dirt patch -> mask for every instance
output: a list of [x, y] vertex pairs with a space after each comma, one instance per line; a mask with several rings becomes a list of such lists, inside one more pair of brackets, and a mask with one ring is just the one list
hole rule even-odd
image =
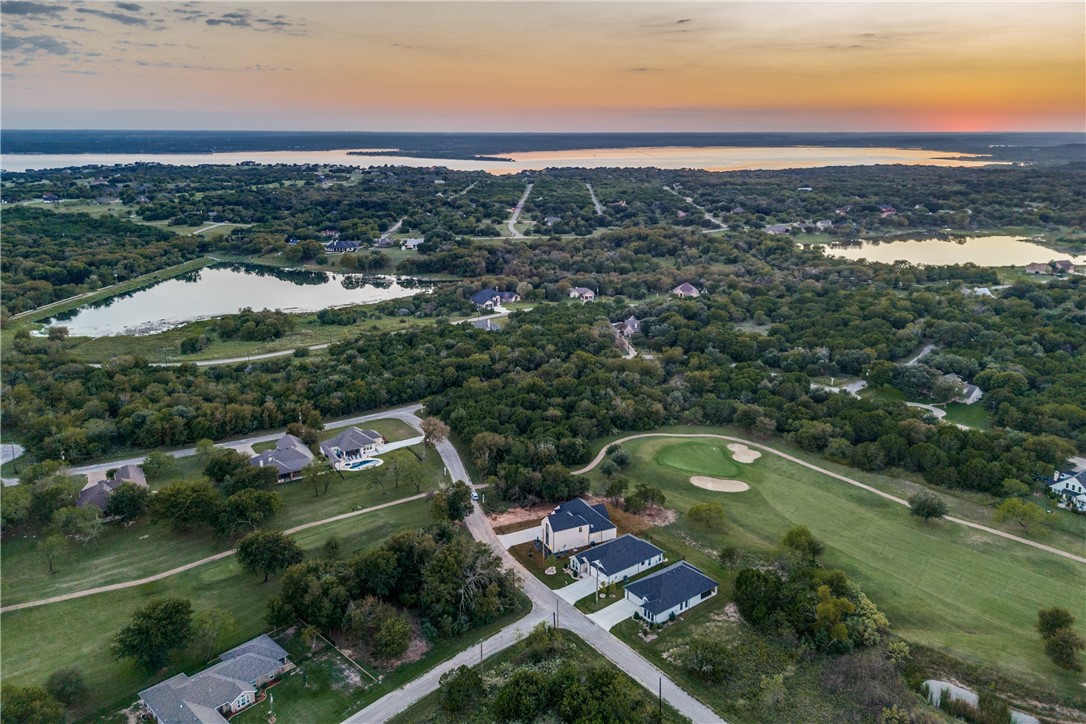
[[651, 527], [665, 527], [675, 522], [678, 518], [678, 513], [676, 510], [659, 507], [656, 507], [645, 510], [639, 517], [648, 522]]
[[690, 481], [694, 486], [712, 491], [729, 493], [740, 492], [749, 490], [749, 485], [741, 481], [730, 479], [723, 479], [704, 476], [691, 476]]
[[761, 453], [748, 447], [747, 445], [739, 443], [731, 443], [726, 446], [732, 454], [732, 458], [737, 462], [742, 463], [751, 463], [761, 457]]
[[500, 534], [512, 532], [530, 527], [529, 523], [537, 524], [545, 517], [550, 514], [556, 505], [550, 504], [541, 504], [527, 507], [512, 508], [504, 512], [492, 514], [488, 516], [492, 526]]
[[735, 623], [739, 623], [740, 619], [740, 614], [736, 602], [729, 602], [721, 612], [715, 613], [710, 616], [711, 620], [719, 622]]

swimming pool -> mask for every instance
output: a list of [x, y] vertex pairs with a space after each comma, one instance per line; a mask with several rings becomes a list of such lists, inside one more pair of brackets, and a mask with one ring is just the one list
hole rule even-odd
[[356, 471], [371, 467], [379, 466], [383, 462], [379, 459], [364, 459], [341, 464], [342, 468], [346, 470]]

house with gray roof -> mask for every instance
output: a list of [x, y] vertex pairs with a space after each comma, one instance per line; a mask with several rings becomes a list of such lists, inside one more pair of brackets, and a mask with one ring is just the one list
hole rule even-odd
[[625, 598], [635, 604], [637, 611], [643, 618], [651, 623], [662, 623], [668, 621], [674, 615], [681, 614], [718, 593], [718, 583], [684, 560], [625, 586]]
[[627, 534], [608, 542], [588, 548], [570, 557], [570, 567], [579, 575], [585, 575], [596, 578], [600, 585], [626, 581], [633, 576], [648, 570], [664, 562], [664, 551], [656, 546], [633, 535]]
[[592, 505], [579, 498], [567, 502], [557, 507], [541, 523], [540, 539], [547, 554], [556, 554], [594, 544], [598, 544], [616, 538], [617, 528], [611, 521], [605, 506], [601, 504]]
[[628, 338], [641, 331], [641, 321], [632, 315], [625, 320], [614, 325], [615, 329], [624, 337]]
[[356, 427], [350, 427], [334, 437], [321, 443], [320, 450], [333, 464], [359, 459], [370, 456], [377, 452], [378, 446], [386, 442], [385, 438], [375, 430], [362, 430]]
[[110, 494], [123, 484], [129, 482], [142, 487], [147, 487], [147, 482], [141, 465], [129, 464], [117, 468], [110, 479], [93, 482], [88, 482], [81, 490], [76, 502], [77, 507], [92, 505], [104, 511], [108, 504]]
[[276, 468], [279, 482], [285, 482], [296, 479], [301, 476], [302, 471], [312, 462], [314, 455], [302, 440], [290, 434], [286, 434], [278, 440], [274, 449], [262, 452], [250, 458], [249, 464], [258, 467], [272, 466]]
[[701, 291], [689, 283], [685, 282], [672, 290], [672, 294], [673, 294], [681, 298], [695, 298], [701, 295]]
[[337, 239], [325, 244], [326, 251], [336, 253], [344, 253], [357, 251], [362, 246], [361, 242], [354, 240], [347, 240]]
[[568, 294], [569, 298], [574, 298], [584, 302], [594, 301], [596, 297], [596, 293], [591, 289], [583, 287], [574, 287], [570, 289]]
[[1072, 475], [1056, 473], [1054, 481], [1047, 486], [1049, 491], [1059, 497], [1060, 501], [1059, 505], [1076, 512], [1086, 512], [1086, 470]]
[[139, 693], [142, 706], [159, 724], [226, 724], [228, 717], [255, 702], [260, 688], [292, 668], [287, 652], [267, 635], [262, 635], [220, 655], [220, 662], [190, 677], [182, 672]]
[[501, 304], [499, 293], [491, 288], [487, 288], [474, 293], [471, 298], [473, 303], [478, 307], [490, 309]]

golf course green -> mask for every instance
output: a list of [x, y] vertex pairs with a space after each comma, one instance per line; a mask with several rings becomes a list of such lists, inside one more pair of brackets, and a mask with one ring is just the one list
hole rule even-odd
[[723, 442], [717, 443], [709, 441], [696, 440], [695, 441], [671, 443], [665, 446], [655, 454], [654, 462], [658, 465], [685, 472], [694, 475], [702, 475], [723, 478], [733, 478], [739, 475], [741, 466], [733, 461]]

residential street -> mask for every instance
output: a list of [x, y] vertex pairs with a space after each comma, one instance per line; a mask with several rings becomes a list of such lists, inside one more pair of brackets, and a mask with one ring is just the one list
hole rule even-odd
[[516, 238], [523, 238], [524, 235], [516, 229], [515, 225], [521, 213], [534, 184], [529, 183], [523, 195], [516, 206], [510, 218], [506, 224], [512, 236]]

